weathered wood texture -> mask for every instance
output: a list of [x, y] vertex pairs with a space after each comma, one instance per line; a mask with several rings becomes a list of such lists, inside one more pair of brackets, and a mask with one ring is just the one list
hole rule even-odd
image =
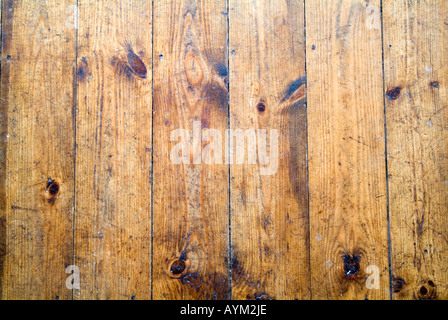
[[[223, 135], [228, 122], [227, 63], [227, 10], [225, 1], [154, 1], [154, 157], [153, 260], [153, 299], [229, 299], [228, 244], [228, 167], [222, 160], [207, 165], [205, 152], [207, 128], [217, 130]], [[185, 163], [176, 164], [170, 154], [173, 147], [182, 140], [192, 145], [181, 153], [186, 156]], [[178, 129], [187, 129], [190, 140], [174, 133]], [[194, 129], [194, 122], [198, 127]]]
[[75, 30], [66, 27], [66, 8], [76, 2], [69, 0], [58, 4], [34, 1], [3, 1], [1, 98], [0, 117], [1, 130], [0, 145], [0, 291], [2, 299], [71, 299], [72, 293], [65, 286], [65, 267], [71, 264], [73, 256], [72, 217], [74, 178], [74, 146], [73, 91], [75, 52]]
[[257, 163], [249, 164], [248, 150], [235, 150], [236, 158], [244, 151], [246, 155], [244, 164], [230, 164], [231, 182], [231, 252], [232, 299], [310, 299], [309, 275], [308, 202], [306, 155], [306, 98], [304, 22], [303, 1], [261, 1], [231, 0], [229, 8], [230, 92], [230, 128], [234, 130], [260, 130], [266, 130], [268, 157], [263, 157], [262, 147], [264, 139], [258, 135], [256, 139]]
[[[448, 3], [444, 0], [336, 0], [135, 0], [129, 1], [107, 0], [18, 1], [4, 0], [1, 10], [0, 199], [0, 299], [448, 299], [447, 138], [447, 39]], [[80, 273], [80, 288], [70, 288], [66, 267], [76, 264]], [[231, 164], [227, 151], [239, 141], [247, 147], [234, 150]], [[241, 130], [231, 141], [225, 138], [228, 129]]]
[[[307, 76], [308, 80], [308, 134], [310, 207], [311, 281], [313, 299], [389, 299], [388, 245], [387, 238], [387, 212], [383, 94], [381, 30], [368, 27], [366, 23], [368, 5], [380, 6], [380, 1], [306, 1]], [[370, 273], [367, 268], [372, 265], [378, 267], [380, 276], [380, 289], [367, 289], [366, 278]]]
[[75, 265], [79, 267], [81, 278], [81, 289], [74, 291], [74, 299], [151, 299], [151, 180], [152, 82], [152, 9], [151, 2], [141, 0], [129, 2], [115, 1], [86, 1], [78, 0], [79, 17], [77, 67], [76, 153], [75, 226]]
[[386, 101], [390, 211], [392, 277], [393, 299], [448, 299], [448, 248], [447, 243], [448, 221], [448, 115], [447, 111], [448, 59], [447, 55], [448, 41], [447, 21], [448, 17], [448, 2], [443, 0], [427, 1], [384, 1], [384, 54], [385, 80], [387, 96]]

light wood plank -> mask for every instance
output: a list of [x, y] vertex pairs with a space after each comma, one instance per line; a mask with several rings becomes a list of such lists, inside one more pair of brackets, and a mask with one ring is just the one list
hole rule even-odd
[[[306, 153], [306, 89], [305, 66], [304, 10], [302, 1], [265, 1], [231, 0], [229, 16], [230, 26], [230, 128], [234, 130], [266, 130], [269, 159], [260, 155], [263, 138], [256, 141], [257, 163], [251, 164], [247, 155], [249, 147], [245, 150], [246, 156], [243, 164], [230, 164], [231, 181], [232, 283], [232, 299], [310, 299], [309, 279], [308, 204]], [[236, 149], [236, 156], [240, 156], [240, 151]]]
[[76, 1], [63, 1], [3, 1], [1, 98], [0, 119], [1, 126], [0, 165], [0, 298], [5, 299], [71, 299], [72, 293], [65, 285], [65, 268], [73, 262], [73, 229], [74, 148], [73, 90], [75, 54], [75, 29], [66, 26], [67, 14], [65, 9]]
[[448, 3], [442, 0], [408, 2], [384, 1], [384, 45], [385, 65], [388, 165], [390, 201], [392, 288], [394, 299], [448, 299], [448, 245], [447, 241], [448, 229], [448, 137], [447, 130], [448, 40], [447, 24], [448, 18]]
[[[229, 299], [228, 250], [228, 166], [223, 163], [206, 164], [201, 148], [205, 149], [209, 142], [200, 142], [208, 129], [215, 129], [223, 136], [228, 121], [227, 64], [227, 10], [225, 1], [161, 1], [154, 1], [154, 190], [154, 217], [153, 224], [154, 244], [153, 255], [154, 259], [153, 290], [154, 299]], [[174, 129], [186, 129], [192, 137], [194, 120], [200, 125], [197, 142], [191, 153], [187, 152], [188, 163], [175, 164], [170, 158], [171, 151], [179, 141], [176, 135], [173, 142], [169, 139]]]
[[77, 70], [77, 114], [76, 141], [77, 145], [76, 168], [75, 255], [75, 263], [80, 269], [81, 289], [75, 290], [74, 299], [151, 299], [151, 189], [150, 172], [151, 168], [152, 84], [151, 74], [152, 56], [152, 13], [151, 2], [141, 0], [129, 2], [109, 0], [95, 1], [79, 0], [79, 18]]
[[[306, 2], [308, 102], [309, 183], [310, 199], [311, 282], [313, 299], [389, 299], [389, 287], [387, 227], [387, 210], [384, 127], [381, 30], [373, 28], [367, 19], [369, 6], [375, 6], [379, 12], [380, 1], [345, 0], [341, 1], [316, 0]], [[379, 277], [379, 289], [375, 289], [373, 281], [371, 289], [367, 287], [367, 279], [374, 269], [376, 265]]]

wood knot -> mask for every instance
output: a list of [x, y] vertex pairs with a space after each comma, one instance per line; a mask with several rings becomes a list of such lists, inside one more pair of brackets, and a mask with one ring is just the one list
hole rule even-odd
[[423, 284], [419, 287], [417, 291], [417, 295], [418, 299], [423, 300], [432, 300], [436, 299], [436, 286], [432, 280], [426, 280], [428, 281], [422, 280]]
[[344, 269], [345, 277], [350, 280], [354, 279], [358, 273], [360, 269], [360, 262], [361, 258], [358, 253], [354, 253], [353, 256], [347, 253], [344, 253], [342, 257], [344, 264]]
[[258, 112], [263, 113], [266, 109], [266, 107], [263, 100], [261, 100], [257, 105], [256, 107], [258, 111]]
[[186, 265], [184, 261], [180, 260], [177, 260], [173, 261], [170, 267], [170, 273], [174, 275], [178, 275], [183, 273], [185, 271], [186, 267]]
[[387, 91], [386, 96], [391, 100], [395, 100], [399, 98], [402, 88], [400, 87], [396, 87]]
[[203, 64], [199, 57], [196, 53], [192, 46], [187, 46], [187, 51], [185, 57], [185, 71], [186, 77], [189, 83], [194, 87], [200, 85], [204, 79], [204, 75]]
[[187, 272], [190, 266], [190, 261], [189, 261], [184, 253], [183, 252], [179, 258], [175, 258], [170, 261], [168, 269], [168, 273], [171, 278], [178, 279], [185, 275]]
[[50, 176], [47, 181], [43, 197], [49, 202], [47, 203], [54, 203], [54, 202], [57, 198], [60, 192], [60, 184], [57, 180], [53, 179]]
[[430, 86], [434, 88], [439, 88], [440, 86], [439, 82], [437, 81], [432, 81], [431, 83], [430, 81]]
[[131, 70], [133, 74], [140, 78], [145, 79], [147, 75], [147, 69], [145, 65], [139, 56], [134, 53], [130, 45], [128, 43], [127, 46], [127, 61]]
[[115, 73], [120, 76], [125, 75], [129, 80], [133, 76], [143, 79], [147, 78], [147, 69], [144, 63], [140, 57], [136, 54], [134, 52], [130, 44], [125, 42], [125, 52], [120, 53], [120, 55], [114, 57], [109, 61], [114, 69]]

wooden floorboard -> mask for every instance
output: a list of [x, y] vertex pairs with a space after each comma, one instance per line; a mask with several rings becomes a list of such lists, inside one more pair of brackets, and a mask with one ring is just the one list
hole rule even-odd
[[[154, 158], [153, 162], [154, 184], [153, 255], [154, 259], [153, 286], [154, 299], [228, 299], [230, 294], [228, 264], [229, 225], [228, 210], [228, 166], [223, 163], [223, 154], [219, 154], [219, 144], [223, 145], [224, 131], [228, 123], [227, 56], [227, 9], [225, 1], [161, 1], [154, 1]], [[214, 153], [207, 153], [212, 143], [216, 145]], [[179, 143], [185, 146], [183, 150], [178, 150]]]
[[[304, 24], [304, 10], [302, 1], [270, 1], [254, 2], [234, 0], [230, 2], [229, 18], [230, 82], [230, 129], [243, 131], [240, 135], [226, 142], [236, 156], [230, 160], [231, 220], [231, 245], [232, 299], [310, 299], [309, 265], [307, 168], [306, 163], [307, 153], [305, 51]], [[243, 133], [247, 135], [245, 148], [238, 148], [238, 141]], [[237, 164], [240, 156], [245, 157], [244, 164]], [[254, 161], [249, 160], [254, 153]]]
[[[311, 1], [306, 3], [307, 76], [308, 98], [308, 134], [310, 207], [311, 281], [313, 299], [389, 299], [388, 247], [387, 230], [387, 203], [383, 101], [382, 52], [381, 30], [366, 27], [366, 1]], [[379, 287], [368, 288], [366, 279], [375, 269]], [[370, 1], [379, 8], [380, 1]]]
[[1, 250], [0, 290], [2, 299], [71, 299], [72, 293], [65, 287], [65, 267], [72, 264], [73, 246], [73, 230], [74, 150], [73, 86], [74, 80], [74, 63], [76, 51], [75, 29], [66, 27], [65, 8], [74, 5], [75, 1], [68, 0], [57, 3], [3, 1], [1, 100], [1, 185], [0, 190]]
[[399, 3], [395, 1], [384, 1], [384, 54], [387, 130], [388, 146], [388, 172], [390, 203], [391, 251], [393, 299], [448, 299], [448, 251], [446, 235], [448, 230], [448, 200], [447, 196], [448, 182], [447, 158], [448, 144], [447, 128], [448, 124], [447, 102], [448, 64], [447, 52], [448, 38], [447, 27], [448, 3], [444, 0], [424, 2], [420, 1]]
[[152, 79], [152, 5], [146, 1], [122, 2], [112, 1], [78, 1], [78, 24], [76, 139], [76, 183], [74, 263], [79, 269], [81, 285], [79, 289], [74, 288], [74, 299], [151, 299], [151, 189]]
[[448, 299], [448, 235], [447, 89], [448, 6], [446, 0], [150, 0], [69, 0], [23, 1], [3, 0], [1, 10], [0, 167], [0, 299], [58, 299], [255, 300]]

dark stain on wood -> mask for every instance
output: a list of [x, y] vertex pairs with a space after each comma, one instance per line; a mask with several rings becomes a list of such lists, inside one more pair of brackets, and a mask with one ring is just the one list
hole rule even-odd
[[[4, 264], [6, 256], [6, 225], [7, 219], [0, 216], [0, 295], [1, 297], [3, 280], [4, 268]], [[5, 212], [3, 209], [1, 212]]]
[[212, 299], [225, 300], [229, 299], [229, 285], [228, 276], [223, 274], [218, 273], [214, 274], [206, 274], [202, 276], [197, 273], [187, 273], [182, 275], [179, 279], [183, 285], [187, 285], [191, 288], [196, 291], [211, 291], [205, 288], [212, 288], [214, 292], [212, 296], [208, 295], [207, 294], [206, 299]]
[[221, 63], [216, 63], [215, 65], [215, 69], [217, 73], [220, 77], [224, 78], [228, 76], [228, 72], [227, 67], [225, 64]]
[[282, 97], [281, 102], [283, 102], [287, 100], [296, 93], [296, 91], [304, 85], [306, 84], [306, 77], [301, 77], [296, 80], [290, 83], [288, 87], [285, 91], [283, 98]]
[[402, 291], [402, 290], [406, 285], [406, 283], [404, 279], [398, 276], [393, 276], [392, 279], [392, 289], [394, 293], [398, 293]]
[[227, 115], [228, 107], [228, 90], [217, 82], [211, 81], [206, 87], [201, 95], [201, 99], [205, 100], [207, 105], [216, 106], [219, 111]]
[[1, 75], [1, 95], [2, 103], [0, 103], [0, 114], [2, 115], [0, 118], [0, 297], [2, 297], [4, 270], [4, 265], [6, 257], [6, 221], [7, 204], [6, 185], [6, 179], [7, 175], [6, 162], [7, 157], [6, 154], [8, 143], [8, 139], [5, 139], [9, 129], [10, 116], [9, 103], [3, 103], [9, 101], [9, 94], [10, 90], [3, 90], [9, 85], [10, 79], [11, 58], [10, 53], [11, 52], [9, 44], [11, 43], [13, 35], [14, 15], [14, 1], [12, 0], [3, 1], [2, 35], [1, 40], [2, 44], [1, 53], [6, 56], [8, 63], [2, 63], [0, 71]]
[[387, 91], [386, 95], [389, 100], [395, 100], [399, 98], [402, 88], [400, 87], [396, 87]]
[[287, 122], [284, 123], [285, 129], [283, 129], [289, 133], [289, 169], [290, 167], [289, 178], [293, 193], [299, 207], [303, 208], [307, 208], [308, 198], [308, 194], [307, 153], [307, 113], [305, 101], [298, 101], [286, 109], [287, 115]]
[[87, 73], [88, 68], [87, 61], [85, 57], [84, 56], [81, 60], [81, 62], [77, 69], [77, 79], [80, 83], [81, 82], [85, 81]]
[[231, 261], [230, 266], [232, 278], [232, 285], [246, 288], [249, 291], [245, 298], [248, 300], [273, 300], [263, 289], [263, 283], [260, 283], [261, 279], [258, 277], [254, 280], [253, 275], [246, 273], [247, 269], [241, 264], [237, 253], [234, 252]]

